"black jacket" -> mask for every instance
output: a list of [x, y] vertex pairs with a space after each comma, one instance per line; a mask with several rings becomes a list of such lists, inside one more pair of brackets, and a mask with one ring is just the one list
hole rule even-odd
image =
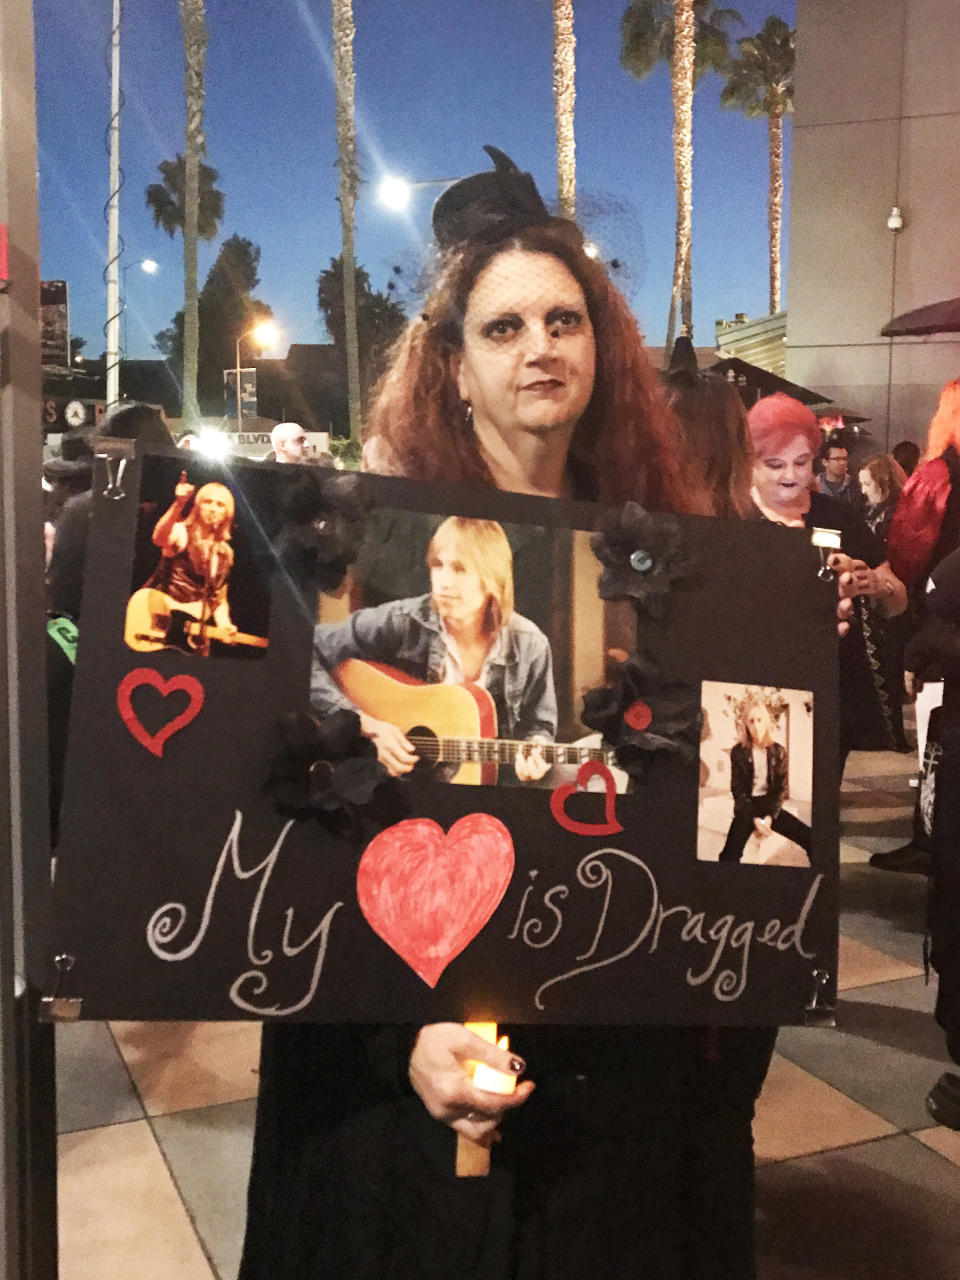
[[[737, 814], [749, 811], [754, 784], [753, 750], [738, 743], [731, 749], [731, 789], [734, 799], [734, 807]], [[781, 744], [774, 742], [767, 747], [767, 783], [766, 794], [773, 803], [772, 817], [779, 812], [787, 788], [787, 751]]]

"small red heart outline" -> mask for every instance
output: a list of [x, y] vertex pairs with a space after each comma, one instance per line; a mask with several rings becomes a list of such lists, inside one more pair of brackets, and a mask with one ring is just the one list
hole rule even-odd
[[[625, 829], [617, 820], [615, 807], [616, 783], [610, 769], [600, 761], [590, 761], [581, 765], [577, 773], [576, 783], [561, 784], [552, 792], [550, 802], [551, 813], [559, 825], [575, 834], [587, 836], [613, 835]], [[581, 785], [585, 787], [591, 777], [602, 777], [605, 785], [605, 820], [601, 823], [586, 823], [573, 819], [566, 813], [565, 806], [567, 799], [578, 791]]]
[[428, 818], [407, 819], [380, 832], [366, 847], [357, 870], [358, 904], [369, 926], [433, 989], [446, 967], [470, 944], [486, 925], [503, 898], [512, 877], [515, 862], [513, 841], [507, 826], [490, 814], [474, 813], [458, 819], [446, 833], [438, 823]]
[[[196, 718], [203, 706], [205, 697], [204, 687], [194, 676], [182, 674], [174, 676], [166, 680], [153, 669], [142, 667], [131, 670], [121, 681], [117, 690], [117, 705], [122, 721], [135, 740], [158, 758], [162, 757], [164, 746], [168, 739]], [[153, 735], [148, 733], [133, 708], [131, 699], [133, 691], [144, 684], [153, 687], [164, 697], [171, 693], [182, 690], [188, 693], [189, 701], [185, 709]]]

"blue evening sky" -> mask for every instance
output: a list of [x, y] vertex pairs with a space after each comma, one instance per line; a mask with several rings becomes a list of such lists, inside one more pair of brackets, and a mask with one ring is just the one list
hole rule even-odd
[[[358, 148], [363, 185], [357, 215], [357, 258], [381, 289], [398, 262], [412, 288], [429, 239], [429, 210], [439, 188], [418, 192], [406, 216], [385, 211], [375, 199], [376, 182], [385, 171], [420, 179], [455, 177], [489, 167], [481, 145], [495, 143], [534, 176], [548, 204], [556, 200], [550, 0], [354, 0]], [[218, 240], [200, 247], [201, 283], [223, 238], [237, 232], [262, 248], [258, 297], [270, 305], [283, 332], [282, 355], [289, 342], [317, 342], [327, 337], [316, 306], [316, 277], [339, 251], [334, 93], [330, 74], [330, 0], [207, 0], [209, 39], [206, 79], [207, 162], [218, 170], [227, 206]], [[652, 345], [662, 345], [669, 304], [675, 213], [669, 80], [664, 66], [641, 84], [619, 67], [619, 23], [625, 4], [609, 0], [577, 0], [577, 212], [607, 258], [621, 259], [620, 280]], [[109, 117], [108, 45], [111, 0], [35, 0], [37, 54], [42, 275], [69, 281], [72, 332], [86, 337], [91, 356], [104, 349], [107, 165], [104, 139]], [[143, 195], [160, 161], [184, 150], [183, 54], [176, 0], [125, 0], [122, 64], [123, 87], [121, 228], [127, 264], [150, 256], [161, 272], [149, 278], [133, 266], [127, 273], [127, 351], [132, 358], [157, 356], [151, 340], [182, 304], [182, 244], [155, 228]], [[695, 342], [712, 345], [715, 319], [742, 311], [754, 318], [767, 312], [767, 123], [719, 108], [720, 79], [703, 80], [695, 96], [693, 285]], [[771, 11], [793, 23], [795, 0], [739, 0], [746, 35], [757, 31]], [[784, 261], [790, 235], [788, 212], [784, 224]]]

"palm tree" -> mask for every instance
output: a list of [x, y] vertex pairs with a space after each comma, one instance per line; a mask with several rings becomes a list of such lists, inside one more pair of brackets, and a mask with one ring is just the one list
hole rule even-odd
[[769, 195], [768, 204], [770, 279], [769, 306], [772, 315], [781, 309], [781, 240], [783, 185], [783, 116], [793, 111], [795, 47], [795, 32], [780, 17], [770, 16], [758, 35], [739, 40], [740, 55], [731, 62], [721, 100], [723, 104], [742, 111], [749, 117], [767, 116], [769, 139]]
[[677, 205], [674, 273], [665, 350], [673, 350], [678, 301], [681, 307], [681, 320], [688, 335], [692, 336], [692, 286], [691, 263], [692, 220], [692, 112], [694, 84], [708, 70], [724, 71], [728, 61], [727, 25], [743, 20], [735, 9], [717, 8], [711, 0], [633, 0], [623, 15], [621, 26], [621, 65], [639, 79], [645, 78], [661, 60], [669, 62], [674, 113], [674, 153]]
[[575, 215], [576, 168], [575, 163], [574, 109], [575, 95], [575, 45], [573, 0], [553, 0], [553, 87], [555, 107], [558, 186], [560, 209], [562, 216], [573, 219]]
[[361, 391], [357, 320], [354, 227], [354, 214], [359, 181], [356, 165], [356, 140], [354, 110], [354, 88], [353, 42], [355, 31], [351, 0], [332, 0], [333, 53], [338, 147], [339, 187], [342, 238], [343, 290], [350, 432], [352, 439], [359, 440], [361, 430]]
[[[182, 229], [184, 217], [185, 157], [179, 153], [175, 160], [164, 161], [157, 167], [164, 181], [151, 184], [146, 191], [146, 202], [153, 212], [155, 226], [159, 226], [171, 236]], [[198, 234], [201, 239], [210, 240], [214, 238], [224, 213], [224, 195], [214, 185], [219, 179], [218, 171], [203, 163], [199, 164]]]
[[204, 0], [179, 0], [179, 4], [185, 59], [185, 77], [186, 121], [183, 210], [184, 290], [184, 349], [182, 415], [190, 424], [198, 419], [197, 382], [199, 339], [199, 319], [197, 265], [197, 244], [199, 233], [199, 181], [200, 157], [205, 153], [204, 118], [204, 71], [207, 36], [205, 21]]
[[[196, 201], [188, 200], [188, 166], [185, 157], [178, 153], [175, 160], [165, 160], [157, 167], [164, 181], [148, 185], [145, 201], [153, 212], [154, 222], [172, 237], [181, 230], [184, 240], [184, 306], [182, 384], [182, 416], [191, 422], [199, 416], [197, 389], [199, 338], [199, 317], [197, 259], [197, 239], [213, 240], [224, 215], [224, 195], [215, 185], [219, 176], [217, 170], [197, 160]], [[190, 147], [190, 111], [188, 110], [188, 151]], [[202, 142], [202, 105], [199, 119], [200, 137]], [[188, 206], [195, 209], [194, 217], [188, 217]]]

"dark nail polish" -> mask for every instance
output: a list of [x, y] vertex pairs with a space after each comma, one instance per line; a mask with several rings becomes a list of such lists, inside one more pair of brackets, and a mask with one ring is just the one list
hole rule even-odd
[[516, 1057], [512, 1057], [509, 1066], [512, 1073], [519, 1076], [526, 1070], [526, 1063], [522, 1058]]

